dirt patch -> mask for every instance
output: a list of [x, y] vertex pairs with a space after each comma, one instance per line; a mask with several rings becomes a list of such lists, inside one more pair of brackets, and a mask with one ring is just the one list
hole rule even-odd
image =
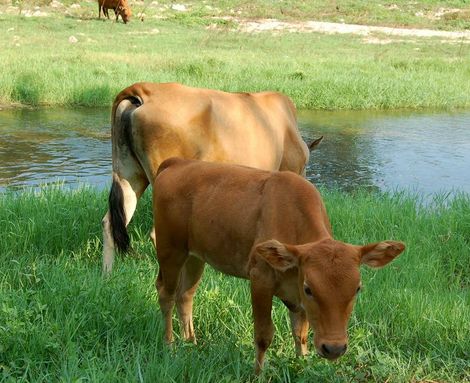
[[464, 10], [455, 8], [439, 8], [437, 11], [430, 15], [428, 15], [428, 18], [435, 20], [439, 20], [443, 18], [446, 18], [453, 17], [460, 14], [464, 12]]
[[425, 29], [411, 29], [373, 26], [312, 21], [296, 22], [289, 22], [272, 19], [251, 20], [231, 19], [238, 24], [238, 31], [249, 33], [272, 32], [289, 32], [312, 33], [339, 34], [351, 34], [367, 36], [373, 33], [381, 33], [389, 36], [410, 37], [435, 37], [447, 40], [470, 40], [470, 31], [454, 31], [456, 32]]
[[127, 34], [132, 35], [152, 35], [160, 33], [159, 29], [158, 29], [155, 28], [148, 31], [133, 31], [127, 32]]

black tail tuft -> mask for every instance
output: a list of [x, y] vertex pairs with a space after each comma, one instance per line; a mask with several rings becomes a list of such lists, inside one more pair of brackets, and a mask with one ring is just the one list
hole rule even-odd
[[124, 197], [122, 189], [120, 185], [117, 181], [113, 180], [109, 196], [109, 206], [111, 226], [112, 235], [116, 246], [118, 250], [125, 253], [129, 250], [130, 244], [130, 240], [126, 226], [126, 218], [124, 208]]

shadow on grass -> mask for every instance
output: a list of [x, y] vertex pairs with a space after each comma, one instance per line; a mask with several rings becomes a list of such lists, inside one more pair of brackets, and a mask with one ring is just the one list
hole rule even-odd
[[[96, 10], [96, 13], [92, 14], [80, 15], [66, 14], [64, 17], [67, 19], [79, 20], [84, 21], [90, 21], [103, 22], [110, 21], [114, 23], [116, 23], [115, 16], [111, 9], [111, 14], [109, 18], [106, 18], [108, 17], [102, 15], [100, 19], [98, 16], [98, 12]], [[122, 20], [123, 19], [119, 19], [117, 22], [121, 24], [125, 25]], [[136, 20], [138, 20], [137, 17]]]

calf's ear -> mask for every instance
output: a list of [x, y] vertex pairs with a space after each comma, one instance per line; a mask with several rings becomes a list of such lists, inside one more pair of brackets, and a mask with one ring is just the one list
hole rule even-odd
[[319, 138], [314, 140], [307, 144], [308, 147], [310, 151], [312, 151], [318, 147], [318, 146], [321, 142], [323, 138], [323, 136], [322, 136]]
[[256, 247], [256, 252], [262, 257], [275, 269], [281, 271], [285, 271], [290, 268], [298, 266], [298, 254], [295, 248], [295, 246], [282, 244], [278, 241], [273, 239], [259, 244]]
[[401, 242], [395, 241], [381, 241], [383, 242], [374, 243], [370, 244], [360, 247], [361, 253], [361, 263], [367, 265], [371, 267], [378, 268], [385, 266], [405, 250], [405, 244]]

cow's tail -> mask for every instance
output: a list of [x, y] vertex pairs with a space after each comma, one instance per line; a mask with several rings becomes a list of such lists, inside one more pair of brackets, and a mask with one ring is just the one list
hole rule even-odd
[[111, 232], [115, 246], [118, 250], [125, 253], [129, 250], [130, 244], [130, 238], [127, 231], [126, 222], [126, 218], [124, 208], [124, 197], [122, 188], [119, 182], [114, 179], [113, 180], [109, 196], [109, 215], [111, 230]]
[[133, 111], [143, 104], [143, 99], [137, 93], [135, 86], [131, 86], [118, 94], [113, 104], [112, 113], [112, 140], [113, 162], [113, 179], [109, 197], [109, 216], [111, 232], [115, 246], [117, 250], [124, 253], [129, 251], [130, 247], [130, 238], [126, 228], [125, 197], [119, 178], [119, 157], [123, 152], [127, 156], [133, 157], [135, 161], [140, 163], [135, 153], [132, 136], [132, 123], [131, 119]]

